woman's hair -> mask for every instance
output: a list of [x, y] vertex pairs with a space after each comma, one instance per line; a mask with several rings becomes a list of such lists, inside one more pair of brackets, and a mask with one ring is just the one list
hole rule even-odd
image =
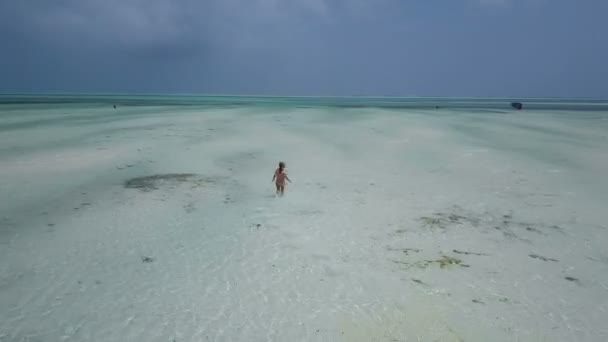
[[279, 169], [283, 170], [285, 167], [285, 163], [281, 161], [280, 163], [279, 161]]

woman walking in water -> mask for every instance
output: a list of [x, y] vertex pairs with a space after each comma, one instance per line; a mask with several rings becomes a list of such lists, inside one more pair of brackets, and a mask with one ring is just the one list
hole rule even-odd
[[284, 193], [285, 184], [285, 180], [289, 181], [291, 184], [291, 180], [290, 180], [287, 175], [287, 171], [285, 169], [285, 163], [283, 162], [279, 162], [279, 167], [276, 169], [272, 179], [275, 183], [276, 187], [276, 194], [282, 196]]

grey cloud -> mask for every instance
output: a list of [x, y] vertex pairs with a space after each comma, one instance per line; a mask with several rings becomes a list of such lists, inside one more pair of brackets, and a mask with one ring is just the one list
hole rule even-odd
[[[17, 0], [0, 2], [0, 72], [5, 76], [0, 82], [0, 91], [59, 91], [233, 93], [324, 95], [379, 94], [388, 95], [543, 95], [548, 88], [553, 95], [566, 94], [573, 88], [582, 94], [586, 88], [602, 94], [602, 87], [585, 86], [585, 78], [601, 84], [606, 72], [603, 62], [607, 49], [601, 47], [601, 36], [588, 34], [605, 31], [606, 23], [600, 19], [601, 4], [576, 4], [577, 16], [572, 14], [572, 3], [566, 0], [547, 1], [543, 0], [505, 0], [506, 6], [496, 6], [498, 0], [473, 0], [451, 1], [434, 5], [424, 1], [366, 0]], [[529, 75], [527, 82], [518, 82], [514, 75]], [[492, 6], [481, 5], [481, 1], [494, 2]], [[568, 48], [563, 43], [564, 36], [569, 41]], [[565, 27], [564, 19], [573, 24]]]
[[144, 45], [176, 41], [188, 36], [188, 26], [182, 24], [181, 13], [172, 2], [156, 0], [147, 1], [137, 0], [118, 1], [106, 0], [69, 1], [65, 0], [54, 6], [40, 5], [48, 1], [27, 1], [14, 9], [16, 17], [12, 19], [13, 25], [22, 30], [24, 35], [29, 36], [33, 39], [61, 41], [67, 42], [72, 41], [108, 45], [120, 45], [127, 46], [131, 44]]

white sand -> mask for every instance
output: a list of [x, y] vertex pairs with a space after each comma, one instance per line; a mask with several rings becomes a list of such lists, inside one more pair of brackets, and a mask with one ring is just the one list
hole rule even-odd
[[[3, 114], [1, 122], [15, 125], [0, 132], [0, 341], [563, 341], [608, 341], [608, 211], [608, 122], [603, 113], [556, 113], [524, 111], [505, 115], [441, 111], [391, 111], [371, 109], [207, 110], [190, 107], [111, 109], [67, 109], [20, 116], [18, 111]], [[199, 174], [186, 182], [163, 181], [150, 191], [123, 187], [129, 178], [174, 173]], [[284, 198], [274, 198], [271, 177], [278, 160], [286, 160], [293, 182]], [[42, 118], [46, 121], [34, 126], [13, 124]], [[459, 264], [439, 266], [444, 255]]]

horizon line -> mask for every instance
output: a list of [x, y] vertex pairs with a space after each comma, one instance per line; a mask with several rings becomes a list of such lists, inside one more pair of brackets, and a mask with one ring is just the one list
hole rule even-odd
[[249, 94], [192, 93], [98, 93], [88, 93], [52, 92], [46, 93], [42, 92], [40, 93], [0, 93], [0, 96], [125, 96], [143, 96], [147, 97], [158, 96], [198, 97], [243, 97], [266, 98], [339, 98], [346, 99], [350, 98], [387, 99], [478, 99], [513, 100], [517, 99], [522, 100], [562, 99], [575, 100], [587, 100], [608, 101], [608, 98], [584, 97], [527, 97], [513, 96], [509, 97], [483, 96], [431, 96], [425, 95], [421, 96], [415, 95], [398, 96], [384, 95], [271, 95]]

